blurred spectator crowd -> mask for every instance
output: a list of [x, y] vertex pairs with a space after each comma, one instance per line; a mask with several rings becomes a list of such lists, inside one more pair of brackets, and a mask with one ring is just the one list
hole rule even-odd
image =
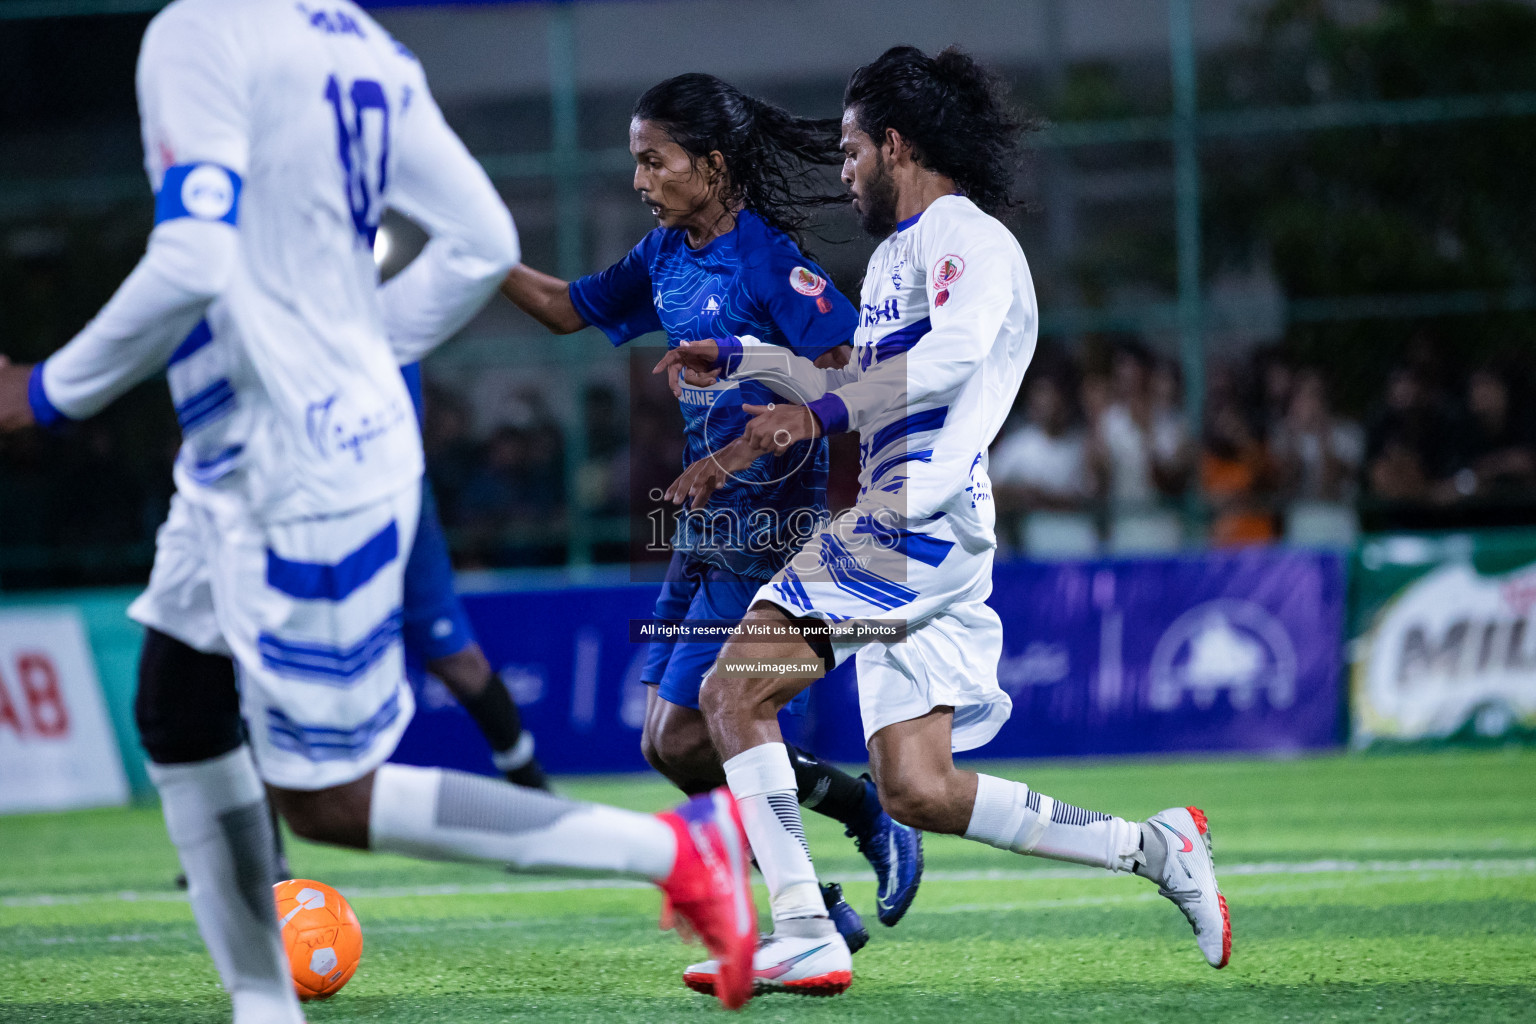
[[[1067, 350], [1043, 342], [1012, 415], [990, 451], [1000, 537], [1005, 552], [1042, 557], [1169, 551], [1206, 544], [1221, 546], [1274, 542], [1346, 547], [1361, 529], [1431, 529], [1536, 523], [1536, 412], [1529, 363], [1453, 365], [1410, 343], [1359, 417], [1341, 412], [1326, 374], [1269, 350], [1209, 367], [1200, 428], [1188, 421], [1178, 364], [1133, 339], [1094, 339]], [[674, 479], [682, 464], [682, 430], [675, 400], [644, 359], [635, 359], [627, 381], [575, 384], [577, 416], [563, 421], [552, 409], [552, 383], [537, 369], [501, 374], [510, 384], [488, 392], [471, 380], [428, 379], [424, 436], [429, 474], [461, 569], [566, 564], [578, 530], [595, 562], [631, 562], [669, 528], [654, 525], [654, 489]], [[0, 441], [0, 584], [7, 588], [135, 581], [147, 570], [153, 533], [168, 507], [175, 424], [166, 418], [163, 438], [125, 435], [109, 420], [78, 425], [72, 438], [23, 433]], [[856, 499], [856, 447], [834, 444], [832, 502], [841, 508]]]
[[1229, 546], [1277, 541], [1330, 546], [1347, 546], [1361, 529], [1406, 529], [1530, 523], [1536, 506], [1536, 415], [1523, 367], [1490, 363], [1459, 371], [1445, 366], [1426, 349], [1415, 349], [1389, 372], [1377, 403], [1362, 420], [1344, 414], [1333, 404], [1331, 383], [1319, 369], [1290, 362], [1274, 351], [1210, 367], [1200, 429], [1188, 422], [1178, 365], [1131, 340], [1110, 346], [1094, 361], [1043, 348], [1025, 381], [1018, 407], [990, 451], [1001, 539], [1006, 546], [1038, 557], [1166, 551], [1193, 544]]

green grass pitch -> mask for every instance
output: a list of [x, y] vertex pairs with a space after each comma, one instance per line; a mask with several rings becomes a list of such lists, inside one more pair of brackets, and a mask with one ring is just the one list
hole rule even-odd
[[[840, 879], [876, 934], [855, 960], [854, 988], [833, 1001], [771, 996], [750, 1003], [741, 1019], [761, 1021], [1204, 1021], [1536, 1021], [1536, 751], [1518, 750], [1296, 760], [1002, 764], [987, 767], [1076, 804], [1138, 817], [1178, 803], [1197, 803], [1210, 813], [1218, 867], [1235, 922], [1232, 965], [1219, 973], [1204, 965], [1184, 919], [1145, 882], [1014, 856], [953, 838], [927, 837], [927, 876], [911, 912], [894, 931], [873, 922], [873, 877], [835, 825], [807, 812], [812, 847], [823, 876]], [[367, 943], [360, 971], [337, 998], [307, 1007], [310, 1022], [659, 1021], [724, 1019], [715, 1001], [684, 990], [678, 974], [698, 951], [655, 929], [659, 897], [648, 888], [507, 875], [492, 870], [353, 854], [294, 843], [290, 851], [296, 873], [330, 882], [350, 897], [363, 923]], [[177, 866], [156, 809], [140, 808], [0, 819], [0, 1021], [189, 1023], [227, 1021], [227, 1005], [185, 903], [170, 887]], [[567, 793], [643, 809], [666, 807], [674, 797], [654, 776], [561, 781]]]

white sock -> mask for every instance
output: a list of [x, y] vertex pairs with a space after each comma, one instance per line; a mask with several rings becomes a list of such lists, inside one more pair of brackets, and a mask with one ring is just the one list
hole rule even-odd
[[220, 757], [196, 763], [148, 766], [149, 775], [159, 790], [167, 829], [187, 877], [190, 900], [199, 929], [232, 1002], [234, 1024], [300, 1024], [303, 1020], [279, 931], [272, 888], [279, 879], [276, 873], [274, 840], [263, 788], [247, 746]]
[[574, 802], [498, 780], [451, 770], [384, 764], [375, 773], [370, 816], [370, 844], [373, 849], [434, 859], [505, 864], [527, 872], [569, 870], [634, 876], [660, 882], [670, 876], [678, 850], [673, 828], [655, 816], [598, 805]]
[[1132, 869], [1140, 841], [1140, 830], [1136, 823], [1062, 803], [1030, 789], [1026, 785], [980, 774], [974, 808], [965, 836], [994, 847], [1047, 858], [1106, 868], [1116, 872]]
[[533, 759], [535, 752], [534, 735], [524, 728], [513, 746], [503, 751], [492, 751], [492, 762], [498, 771], [504, 773], [511, 772], [523, 767]]
[[751, 846], [770, 893], [772, 913], [777, 932], [813, 937], [833, 932], [806, 844], [798, 803], [796, 778], [783, 742], [758, 745], [726, 761], [723, 767], [730, 788], [737, 801]]

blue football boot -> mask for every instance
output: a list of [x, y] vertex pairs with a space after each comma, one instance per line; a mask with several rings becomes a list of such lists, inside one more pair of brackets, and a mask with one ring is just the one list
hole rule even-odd
[[877, 917], [887, 928], [896, 925], [908, 910], [918, 890], [923, 870], [922, 832], [896, 822], [880, 807], [875, 786], [867, 774], [863, 776], [866, 788], [866, 805], [870, 810], [866, 825], [848, 825], [845, 835], [855, 839], [857, 848], [874, 869], [878, 881], [877, 900]]
[[843, 937], [851, 953], [855, 953], [868, 943], [870, 936], [859, 914], [845, 901], [841, 886], [835, 883], [823, 883], [820, 887], [826, 909], [839, 934]]

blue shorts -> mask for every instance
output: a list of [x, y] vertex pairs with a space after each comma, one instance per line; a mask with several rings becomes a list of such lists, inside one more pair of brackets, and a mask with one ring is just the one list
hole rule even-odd
[[[654, 619], [666, 622], [712, 620], [734, 623], [739, 621], [750, 607], [764, 581], [735, 574], [682, 553], [674, 553], [655, 606]], [[659, 686], [659, 696], [671, 703], [698, 709], [701, 685], [724, 645], [724, 640], [717, 642], [687, 642], [665, 641], [651, 643], [642, 677], [645, 683]]]
[[447, 543], [430, 483], [423, 479], [421, 513], [415, 540], [405, 568], [403, 608], [403, 639], [408, 657], [424, 664], [458, 653], [476, 641], [466, 613], [454, 589], [454, 575]]

